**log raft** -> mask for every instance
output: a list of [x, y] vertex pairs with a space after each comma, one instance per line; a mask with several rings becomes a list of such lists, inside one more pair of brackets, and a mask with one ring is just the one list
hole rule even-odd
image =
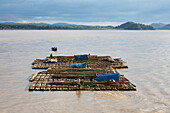
[[[128, 68], [128, 66], [124, 65], [125, 62], [119, 58], [115, 59], [113, 59], [109, 56], [100, 56], [94, 55], [88, 57], [90, 58], [86, 61], [76, 61], [73, 56], [53, 56], [47, 57], [44, 59], [36, 59], [32, 64], [32, 68], [35, 69], [47, 69], [45, 70], [32, 75], [29, 81], [32, 82], [29, 88], [29, 91], [76, 91], [80, 90], [85, 91], [136, 91], [136, 86], [129, 81], [125, 76], [119, 73], [118, 73], [116, 69], [121, 69]], [[100, 82], [96, 81], [96, 76], [97, 78], [98, 74], [120, 74], [120, 80], [117, 82], [110, 80], [112, 81], [106, 81]], [[83, 63], [87, 64], [88, 68], [72, 68], [69, 66], [73, 63]], [[80, 79], [81, 81], [79, 86], [75, 81], [75, 79]]]
[[101, 68], [105, 69], [106, 67], [110, 67], [118, 69], [122, 69], [127, 68], [129, 67], [123, 64], [125, 63], [121, 58], [113, 59], [109, 56], [100, 56], [92, 55], [94, 56], [89, 56], [89, 59], [86, 61], [76, 61], [74, 58], [74, 56], [57, 56], [47, 57], [44, 59], [36, 59], [32, 64], [32, 69], [42, 69], [55, 68], [53, 67], [58, 68], [69, 68], [72, 63], [86, 63], [89, 67], [94, 68]]

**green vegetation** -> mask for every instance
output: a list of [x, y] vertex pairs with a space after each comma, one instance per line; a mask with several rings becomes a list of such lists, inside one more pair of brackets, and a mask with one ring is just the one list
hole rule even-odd
[[151, 26], [137, 23], [132, 22], [128, 22], [126, 23], [125, 23], [121, 25], [116, 27], [117, 29], [130, 30], [153, 30], [155, 29]]
[[134, 23], [135, 22], [128, 22], [126, 23], [116, 27], [112, 26], [92, 26], [82, 25], [66, 24], [56, 24], [50, 25], [52, 24], [38, 23], [30, 23], [26, 24], [16, 23], [0, 23], [0, 30], [111, 30], [115, 29], [132, 30], [153, 30], [153, 27], [147, 25]]
[[32, 30], [103, 30], [112, 29], [116, 29], [112, 26], [93, 26], [77, 25], [58, 25], [42, 24], [21, 24], [11, 23], [13, 24], [9, 23], [10, 24], [6, 23], [0, 23], [0, 27], [1, 31], [3, 29], [8, 29], [23, 30], [27, 30], [31, 29]]

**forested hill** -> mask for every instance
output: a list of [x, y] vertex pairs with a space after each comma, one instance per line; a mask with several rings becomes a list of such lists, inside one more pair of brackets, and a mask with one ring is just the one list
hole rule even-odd
[[153, 30], [155, 29], [151, 26], [137, 23], [131, 22], [127, 22], [121, 25], [116, 27], [118, 29], [122, 29], [125, 30], [123, 29], [128, 30]]
[[125, 23], [119, 26], [113, 27], [115, 26], [92, 26], [82, 25], [66, 24], [54, 24], [38, 23], [29, 23], [25, 24], [21, 23], [0, 23], [0, 30], [111, 30], [115, 29], [128, 30], [153, 30], [153, 27], [151, 26], [146, 25], [142, 24], [140, 24], [132, 22], [128, 22], [126, 23]]

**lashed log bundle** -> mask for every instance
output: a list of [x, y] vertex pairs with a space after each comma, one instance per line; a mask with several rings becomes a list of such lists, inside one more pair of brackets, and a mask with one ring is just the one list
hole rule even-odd
[[[45, 59], [37, 59], [31, 64], [33, 64], [32, 68], [35, 69], [40, 69], [57, 68], [69, 68], [72, 63], [86, 63], [89, 67], [94, 68], [101, 68], [105, 69], [106, 67], [110, 67], [118, 69], [128, 68], [128, 66], [125, 66], [123, 63], [125, 62], [119, 58], [117, 59], [113, 59], [109, 56], [97, 56], [93, 55], [95, 56], [89, 56], [89, 59], [86, 61], [76, 61], [74, 58], [74, 56], [58, 56], [48, 57]], [[58, 62], [53, 62], [56, 60]], [[50, 60], [53, 59], [53, 61]]]
[[[125, 62], [119, 58], [120, 59], [113, 59], [109, 56], [98, 56], [94, 55], [88, 57], [89, 59], [85, 61], [76, 61], [73, 56], [58, 56], [46, 57], [46, 59], [36, 59], [32, 64], [32, 68], [35, 69], [47, 69], [47, 70], [39, 72], [35, 74], [33, 74], [29, 81], [33, 83], [29, 86], [29, 91], [75, 91], [79, 90], [90, 91], [105, 91], [109, 90], [114, 91], [134, 91], [136, 90], [136, 86], [131, 83], [128, 79], [123, 76], [125, 75], [120, 75], [120, 79], [119, 82], [111, 81], [96, 82], [96, 77], [100, 74], [119, 74], [116, 70], [116, 69], [125, 68], [129, 68], [123, 64], [125, 63]], [[69, 66], [73, 63], [83, 63], [87, 64], [88, 68], [72, 68]], [[80, 79], [81, 80], [80, 84], [82, 85], [78, 85], [75, 81], [76, 79]]]

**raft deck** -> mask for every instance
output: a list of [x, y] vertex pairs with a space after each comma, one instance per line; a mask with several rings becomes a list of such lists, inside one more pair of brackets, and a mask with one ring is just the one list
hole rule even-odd
[[[109, 56], [102, 56], [92, 55], [94, 56], [89, 56], [89, 59], [85, 61], [76, 61], [73, 56], [55, 56], [47, 57], [44, 59], [36, 59], [32, 64], [32, 68], [35, 69], [47, 69], [47, 70], [39, 72], [35, 74], [33, 74], [29, 81], [32, 82], [29, 88], [29, 91], [76, 91], [80, 90], [85, 91], [136, 91], [136, 86], [133, 84], [125, 77], [119, 73], [118, 73], [116, 69], [121, 69], [128, 68], [128, 66], [124, 65], [125, 62], [119, 58], [115, 59], [113, 59]], [[120, 74], [120, 78], [119, 82], [111, 81], [98, 82], [95, 80], [98, 75], [99, 74]], [[86, 63], [89, 68], [70, 68], [71, 63]], [[81, 81], [81, 85], [77, 85], [77, 84], [74, 79], [80, 79]]]
[[100, 68], [104, 69], [109, 67], [111, 68], [118, 69], [122, 69], [127, 68], [129, 67], [123, 64], [125, 63], [121, 58], [113, 59], [109, 56], [101, 56], [93, 55], [88, 57], [90, 58], [86, 61], [78, 61], [74, 59], [74, 56], [57, 56], [47, 57], [44, 59], [36, 59], [32, 64], [32, 69], [40, 69], [57, 68], [69, 68], [72, 63], [84, 63], [88, 65], [89, 67], [94, 68]]
[[[31, 86], [29, 87], [29, 91], [75, 91], [79, 90], [90, 91], [134, 91], [136, 90], [136, 86], [133, 84], [126, 78], [122, 75], [120, 75], [120, 81], [118, 82], [108, 81], [110, 82], [99, 82], [93, 81], [96, 76], [96, 73], [94, 74], [83, 73], [83, 76], [82, 74], [64, 73], [55, 73], [41, 72], [36, 74], [33, 74], [29, 81], [32, 82]], [[81, 82], [82, 81], [80, 88], [74, 81], [75, 78], [81, 78]]]

